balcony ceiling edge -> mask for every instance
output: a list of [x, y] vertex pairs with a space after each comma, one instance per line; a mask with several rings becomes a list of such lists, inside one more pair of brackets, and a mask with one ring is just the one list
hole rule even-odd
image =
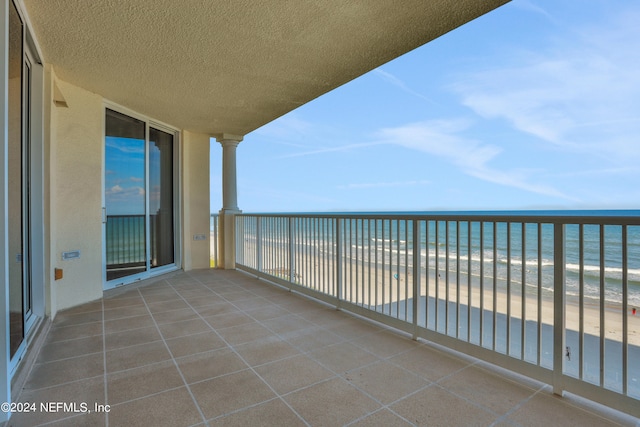
[[53, 65], [59, 78], [101, 95], [109, 100], [178, 127], [211, 135], [222, 133], [244, 135], [333, 89], [504, 4], [508, 0], [406, 0], [399, 8], [397, 0], [377, 0], [372, 2], [329, 0], [319, 2], [231, 0], [177, 2], [173, 0], [114, 0], [94, 2], [79, 0], [44, 2], [37, 0], [23, 0], [45, 61]]

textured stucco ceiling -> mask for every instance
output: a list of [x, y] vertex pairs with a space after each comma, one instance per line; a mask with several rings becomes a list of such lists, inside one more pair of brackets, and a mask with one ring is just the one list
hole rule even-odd
[[243, 135], [321, 95], [503, 4], [505, 0], [143, 0], [23, 0], [25, 4], [45, 61], [52, 64], [59, 78], [75, 84], [146, 115], [184, 129], [210, 134], [227, 133]]

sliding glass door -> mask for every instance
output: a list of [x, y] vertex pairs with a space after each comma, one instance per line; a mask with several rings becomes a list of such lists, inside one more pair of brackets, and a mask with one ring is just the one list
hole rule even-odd
[[147, 276], [155, 269], [175, 267], [176, 261], [174, 232], [175, 228], [174, 201], [174, 134], [156, 128], [143, 121], [107, 108], [105, 123], [105, 210], [104, 214], [105, 228], [106, 278], [107, 288]]
[[31, 139], [32, 59], [30, 51], [25, 42], [25, 31], [23, 22], [13, 2], [9, 2], [9, 49], [8, 68], [9, 72], [8, 91], [8, 160], [7, 164], [8, 186], [8, 225], [9, 261], [9, 309], [10, 357], [17, 360], [27, 332], [32, 310], [31, 254], [30, 246], [31, 242], [31, 176], [30, 161]]

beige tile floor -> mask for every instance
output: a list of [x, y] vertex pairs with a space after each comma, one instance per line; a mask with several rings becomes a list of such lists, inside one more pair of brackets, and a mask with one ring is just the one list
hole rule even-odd
[[[124, 289], [107, 292], [103, 299], [58, 314], [17, 402], [56, 402], [86, 404], [91, 413], [41, 412], [14, 414], [7, 426], [284, 426], [405, 426], [411, 425], [446, 426], [488, 425], [505, 426], [551, 426], [638, 425], [638, 420], [576, 400], [552, 396], [549, 387], [493, 368], [479, 361], [451, 353], [334, 309], [237, 272], [206, 270], [178, 273]], [[109, 405], [109, 412], [94, 412], [94, 404]]]

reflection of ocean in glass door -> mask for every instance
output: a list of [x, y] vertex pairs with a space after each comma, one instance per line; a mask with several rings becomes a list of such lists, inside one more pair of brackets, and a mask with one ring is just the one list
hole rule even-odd
[[105, 148], [105, 196], [106, 218], [106, 247], [107, 281], [146, 271], [147, 265], [146, 259], [145, 182], [145, 123], [141, 121], [107, 109], [105, 127], [106, 131]]

